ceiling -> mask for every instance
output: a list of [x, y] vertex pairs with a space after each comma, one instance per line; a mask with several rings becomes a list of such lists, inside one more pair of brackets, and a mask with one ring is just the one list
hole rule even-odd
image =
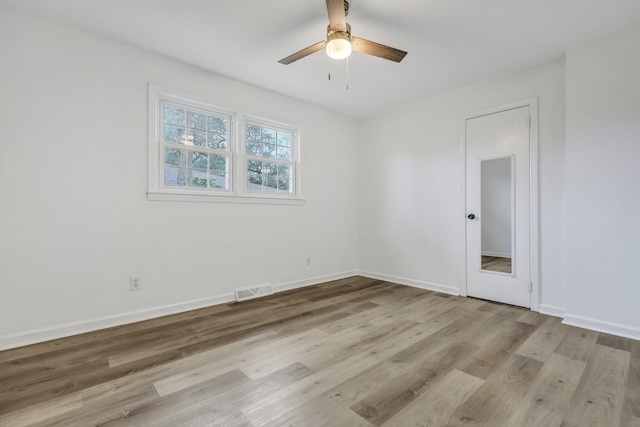
[[289, 65], [278, 64], [278, 60], [325, 38], [328, 20], [325, 0], [1, 0], [0, 2], [83, 30], [110, 38], [226, 76], [319, 105], [356, 118], [371, 117], [391, 108], [487, 79], [525, 69], [562, 58], [566, 49], [592, 39], [640, 24], [640, 0], [351, 0], [348, 19], [353, 35], [408, 51], [407, 57], [399, 64], [355, 52], [348, 60], [348, 91], [346, 87], [346, 61], [331, 60], [321, 51]]

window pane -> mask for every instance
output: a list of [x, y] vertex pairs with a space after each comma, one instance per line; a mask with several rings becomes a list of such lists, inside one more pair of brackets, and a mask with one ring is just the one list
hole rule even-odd
[[208, 163], [208, 158], [207, 154], [196, 152], [190, 152], [190, 162], [189, 167], [199, 169], [207, 169]]
[[290, 147], [291, 138], [291, 134], [278, 131], [277, 136], [277, 144], [283, 146]]
[[262, 156], [271, 158], [275, 157], [276, 153], [276, 145], [272, 144], [263, 144], [263, 149]]
[[209, 184], [210, 188], [219, 189], [226, 189], [228, 188], [227, 179], [227, 174], [225, 173], [214, 173], [216, 174], [211, 174], [210, 177]]
[[253, 155], [260, 156], [262, 155], [262, 151], [261, 144], [256, 142], [248, 141], [247, 144], [246, 150], [248, 155]]
[[198, 130], [194, 130], [193, 133], [194, 139], [193, 141], [194, 145], [204, 147], [208, 146], [207, 145], [207, 135], [206, 131]]
[[209, 132], [208, 137], [207, 148], [227, 150], [226, 138], [226, 134], [215, 132]]
[[227, 133], [227, 119], [221, 117], [213, 116], [208, 116], [207, 119], [208, 126], [208, 130], [211, 131], [226, 135]]
[[272, 162], [263, 162], [263, 174], [266, 175], [277, 175], [277, 164]]
[[186, 169], [179, 168], [167, 166], [165, 169], [165, 177], [164, 181], [165, 185], [170, 186], [186, 186]]
[[185, 110], [176, 106], [168, 104], [165, 104], [164, 109], [164, 123], [171, 124], [182, 125], [186, 125], [185, 118]]
[[268, 192], [273, 192], [277, 191], [278, 183], [278, 179], [274, 176], [263, 176], [263, 191]]
[[165, 164], [173, 166], [186, 166], [186, 150], [179, 150], [171, 148], [165, 148]]
[[164, 125], [164, 141], [168, 142], [179, 143], [184, 143], [183, 139], [186, 134], [186, 129], [183, 127], [171, 125]]
[[273, 144], [277, 143], [276, 142], [276, 131], [274, 130], [267, 129], [263, 128], [262, 131], [262, 141], [266, 143]]
[[188, 169], [188, 178], [187, 183], [189, 187], [203, 188], [207, 188], [208, 180], [207, 170], [193, 169]]
[[261, 141], [261, 128], [257, 126], [253, 125], [248, 125], [247, 128], [247, 141]]
[[193, 129], [186, 128], [186, 134], [182, 135], [179, 142], [181, 144], [189, 146], [193, 146], [194, 144], [194, 140]]
[[257, 174], [261, 174], [262, 172], [262, 161], [249, 160], [248, 163], [248, 171], [251, 173]]
[[250, 173], [249, 172], [248, 179], [248, 191], [257, 192], [262, 192], [262, 177], [263, 176]]
[[291, 166], [288, 164], [279, 164], [278, 167], [278, 175], [283, 178], [289, 178], [290, 176], [291, 170]]
[[207, 115], [191, 111], [187, 111], [187, 126], [192, 127], [198, 129], [207, 130]]
[[281, 159], [284, 159], [289, 160], [290, 158], [290, 148], [288, 147], [281, 146], [277, 146], [277, 157]]
[[291, 184], [291, 180], [287, 179], [284, 179], [280, 177], [278, 180], [278, 192], [291, 192], [291, 188], [292, 188]]
[[227, 169], [226, 165], [227, 157], [222, 155], [210, 154], [209, 157], [209, 169], [212, 171], [221, 172], [225, 173]]

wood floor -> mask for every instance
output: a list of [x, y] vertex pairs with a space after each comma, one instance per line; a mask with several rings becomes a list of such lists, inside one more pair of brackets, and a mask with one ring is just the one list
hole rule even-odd
[[355, 277], [236, 304], [223, 305], [7, 351], [0, 352], [0, 426], [8, 426], [280, 426], [558, 426], [640, 426], [640, 342], [559, 324], [561, 320], [516, 307], [469, 298], [455, 297], [360, 277]]
[[487, 256], [483, 255], [481, 259], [481, 269], [484, 270], [508, 273], [512, 273], [512, 263], [511, 258], [505, 257], [499, 257]]

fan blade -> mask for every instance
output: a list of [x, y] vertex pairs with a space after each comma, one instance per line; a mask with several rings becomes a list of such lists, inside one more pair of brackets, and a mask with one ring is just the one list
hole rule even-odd
[[317, 43], [299, 51], [289, 56], [278, 61], [280, 63], [286, 65], [303, 58], [309, 55], [325, 48], [327, 43], [326, 41], [321, 41]]
[[329, 18], [329, 24], [330, 30], [334, 31], [347, 32], [345, 7], [344, 0], [326, 0], [327, 9]]
[[406, 56], [407, 52], [357, 37], [352, 37], [352, 49], [355, 51], [379, 57], [385, 59], [397, 62], [401, 62], [404, 57]]

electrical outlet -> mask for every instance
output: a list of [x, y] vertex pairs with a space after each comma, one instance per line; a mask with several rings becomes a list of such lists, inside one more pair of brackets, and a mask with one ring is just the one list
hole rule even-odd
[[131, 276], [130, 279], [130, 291], [138, 291], [142, 290], [142, 280], [141, 276]]
[[311, 265], [311, 257], [309, 257], [311, 256], [307, 257], [306, 261], [306, 265]]

